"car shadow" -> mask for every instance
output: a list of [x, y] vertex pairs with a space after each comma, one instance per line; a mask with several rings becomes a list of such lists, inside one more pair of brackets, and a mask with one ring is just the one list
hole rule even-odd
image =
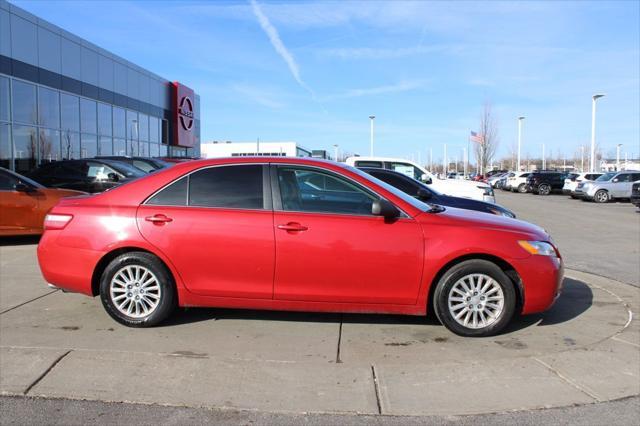
[[[420, 316], [378, 314], [328, 313], [273, 311], [216, 308], [182, 308], [163, 323], [162, 327], [168, 327], [205, 321], [226, 320], [248, 320], [312, 323], [340, 323], [382, 325], [441, 325], [434, 315]], [[547, 326], [559, 324], [570, 321], [580, 316], [593, 305], [593, 294], [590, 288], [583, 282], [565, 277], [561, 295], [551, 309], [543, 313], [530, 315], [517, 315], [510, 324], [501, 334], [505, 334], [535, 326]]]
[[31, 245], [38, 244], [40, 240], [41, 236], [39, 235], [29, 235], [25, 236], [8, 236], [0, 237], [0, 246], [10, 246]]

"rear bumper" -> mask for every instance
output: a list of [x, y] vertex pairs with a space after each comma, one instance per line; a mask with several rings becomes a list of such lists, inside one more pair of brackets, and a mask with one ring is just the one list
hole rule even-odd
[[84, 249], [66, 247], [56, 243], [58, 231], [46, 231], [40, 241], [37, 251], [39, 265], [44, 278], [50, 287], [56, 287], [65, 291], [81, 293], [92, 296], [92, 284], [91, 279], [96, 266], [103, 254], [102, 252]]
[[520, 260], [514, 266], [520, 277], [524, 294], [524, 303], [522, 309], [522, 314], [528, 314], [542, 312], [550, 308], [561, 293], [564, 274], [564, 267], [562, 259], [556, 257], [546, 256], [533, 256]]

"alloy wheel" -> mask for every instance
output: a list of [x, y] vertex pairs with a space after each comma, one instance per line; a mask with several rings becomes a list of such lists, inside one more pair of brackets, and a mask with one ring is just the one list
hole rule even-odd
[[161, 289], [156, 275], [147, 268], [140, 265], [127, 265], [118, 270], [114, 275], [110, 283], [109, 290], [110, 296], [114, 306], [123, 314], [131, 318], [139, 319], [147, 316], [154, 312], [160, 303], [161, 295]]
[[479, 329], [491, 326], [499, 319], [504, 309], [505, 297], [501, 286], [496, 280], [485, 274], [470, 274], [461, 278], [452, 286], [448, 296], [448, 303], [449, 311], [454, 320], [464, 327], [474, 329]]

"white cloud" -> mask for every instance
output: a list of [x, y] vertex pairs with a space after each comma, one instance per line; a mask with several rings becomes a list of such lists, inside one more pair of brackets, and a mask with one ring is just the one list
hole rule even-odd
[[339, 99], [344, 99], [385, 94], [404, 92], [424, 88], [426, 82], [422, 81], [405, 81], [390, 85], [386, 85], [368, 88], [353, 89], [340, 93], [326, 96], [321, 99], [323, 101], [329, 101]]

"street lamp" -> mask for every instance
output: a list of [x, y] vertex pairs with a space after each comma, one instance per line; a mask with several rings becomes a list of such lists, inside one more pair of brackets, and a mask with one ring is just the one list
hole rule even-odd
[[522, 121], [526, 118], [523, 116], [519, 116], [518, 119], [518, 139], [517, 160], [517, 171], [520, 171], [521, 161], [521, 146], [522, 126]]
[[374, 156], [374, 121], [375, 117], [374, 115], [370, 115], [369, 117], [370, 121], [370, 156]]
[[339, 145], [337, 144], [335, 144], [333, 145], [334, 149], [334, 161], [338, 162], [338, 149]]
[[590, 168], [590, 172], [595, 172], [595, 130], [596, 108], [596, 100], [606, 95], [604, 94], [596, 94], [592, 96], [592, 117], [591, 140], [591, 149]]
[[581, 153], [581, 172], [584, 172], [584, 155], [585, 147], [583, 144], [581, 147], [580, 145]]
[[620, 143], [616, 145], [616, 171], [619, 171], [620, 169], [620, 147], [624, 145]]

